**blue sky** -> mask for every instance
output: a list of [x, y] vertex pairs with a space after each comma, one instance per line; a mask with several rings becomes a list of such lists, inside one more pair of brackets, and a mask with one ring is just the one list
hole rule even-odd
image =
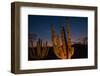
[[[35, 15], [29, 15], [28, 18], [28, 31], [29, 33], [33, 33], [37, 35], [37, 37], [42, 39], [44, 41], [48, 41], [50, 45], [51, 43], [51, 26], [53, 23], [56, 32], [60, 35], [60, 25], [62, 24], [65, 28], [66, 30], [67, 23], [66, 18], [70, 19], [69, 20], [70, 25], [71, 37], [71, 38], [73, 42], [78, 39], [83, 37], [87, 37], [88, 33], [88, 18], [86, 17], [71, 17], [57, 16], [49, 16]], [[67, 34], [66, 32], [66, 36], [67, 38]]]

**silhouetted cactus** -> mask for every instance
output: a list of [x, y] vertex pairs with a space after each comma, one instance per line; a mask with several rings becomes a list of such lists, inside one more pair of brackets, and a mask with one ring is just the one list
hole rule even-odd
[[42, 43], [42, 40], [39, 38], [36, 44], [36, 48], [34, 47], [32, 47], [32, 53], [30, 54], [31, 58], [38, 59], [42, 59], [47, 57], [49, 49], [47, 46], [47, 41], [46, 43]]
[[37, 42], [37, 55], [39, 59], [45, 58], [48, 54], [48, 50], [49, 52], [47, 45], [47, 41], [46, 43], [42, 43], [42, 40], [40, 38]]

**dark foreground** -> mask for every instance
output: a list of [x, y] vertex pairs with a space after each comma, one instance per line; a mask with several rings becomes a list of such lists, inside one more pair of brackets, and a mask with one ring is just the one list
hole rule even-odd
[[[88, 58], [88, 46], [86, 45], [75, 44], [73, 45], [74, 49], [74, 56], [73, 54], [72, 59], [79, 59], [82, 58], [80, 59], [84, 58]], [[34, 60], [49, 60], [60, 59], [54, 54], [53, 49], [53, 47], [50, 47], [48, 51], [49, 51], [47, 56], [45, 58], [41, 59], [36, 58], [32, 57], [32, 52], [31, 48], [29, 48], [28, 53], [28, 59], [29, 61]]]

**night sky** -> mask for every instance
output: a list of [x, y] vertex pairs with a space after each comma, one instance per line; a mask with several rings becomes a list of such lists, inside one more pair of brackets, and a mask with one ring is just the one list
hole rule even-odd
[[72, 42], [76, 42], [74, 41], [76, 40], [83, 37], [87, 37], [88, 33], [88, 18], [86, 17], [71, 17], [57, 16], [44, 16], [40, 15], [42, 16], [38, 15], [28, 15], [28, 31], [29, 33], [33, 33], [37, 35], [37, 37], [42, 39], [44, 41], [48, 41], [50, 46], [51, 44], [51, 26], [53, 23], [56, 32], [60, 35], [60, 25], [63, 25], [65, 28], [66, 29], [67, 22], [66, 19], [67, 17], [69, 20], [70, 26], [71, 36]]

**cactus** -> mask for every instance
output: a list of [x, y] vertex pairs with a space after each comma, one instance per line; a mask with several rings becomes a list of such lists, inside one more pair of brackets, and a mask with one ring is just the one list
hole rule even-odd
[[29, 41], [30, 39], [29, 44], [31, 44], [31, 48], [30, 46], [28, 47], [32, 49], [29, 50], [31, 50], [30, 57], [34, 59], [41, 59], [45, 58], [48, 54], [49, 48], [47, 46], [47, 41], [44, 43], [41, 42], [43, 41], [39, 38], [36, 44], [36, 49], [33, 44], [34, 44], [34, 41], [32, 37], [33, 37], [31, 33], [31, 39], [30, 37]]
[[[48, 54], [48, 52], [47, 41], [45, 41], [47, 42], [42, 44], [42, 40], [40, 38], [37, 42], [37, 57], [38, 59], [42, 59], [46, 57]], [[42, 45], [43, 45], [43, 46], [42, 47]]]
[[59, 37], [56, 33], [54, 29], [54, 28], [53, 24], [51, 29], [52, 33], [52, 39], [53, 47], [55, 55], [59, 58], [64, 59], [66, 58], [65, 54], [67, 53], [65, 52], [64, 52], [62, 47], [61, 44]]
[[[58, 35], [56, 33], [54, 29], [54, 28], [53, 24], [51, 29], [52, 35], [52, 40], [54, 52], [57, 57], [63, 59], [70, 59], [74, 53], [74, 49], [71, 45], [71, 38], [70, 33], [69, 24], [68, 26], [67, 35], [68, 33], [68, 38], [67, 40], [65, 30], [63, 26], [61, 26], [61, 41]], [[68, 41], [68, 42], [67, 43], [67, 41]]]

